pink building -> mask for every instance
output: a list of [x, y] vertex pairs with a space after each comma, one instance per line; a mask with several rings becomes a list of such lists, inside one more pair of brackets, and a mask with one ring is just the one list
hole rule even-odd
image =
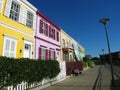
[[35, 33], [35, 50], [34, 55], [35, 53], [35, 59], [50, 60], [60, 60], [60, 28], [57, 26], [47, 18], [41, 13], [38, 11], [37, 12], [37, 25]]

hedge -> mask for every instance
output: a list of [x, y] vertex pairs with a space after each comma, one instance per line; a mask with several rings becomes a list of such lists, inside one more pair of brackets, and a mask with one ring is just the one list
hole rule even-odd
[[38, 82], [42, 81], [44, 79], [49, 78], [51, 79], [55, 77], [59, 74], [60, 70], [58, 61], [54, 60], [34, 60], [26, 58], [14, 59], [15, 58], [0, 57], [0, 89], [2, 89], [4, 87], [13, 85], [14, 87], [18, 84], [19, 84], [24, 81], [28, 83], [29, 84], [31, 83]]
[[90, 67], [94, 67], [94, 62], [90, 60], [88, 62], [88, 66]]

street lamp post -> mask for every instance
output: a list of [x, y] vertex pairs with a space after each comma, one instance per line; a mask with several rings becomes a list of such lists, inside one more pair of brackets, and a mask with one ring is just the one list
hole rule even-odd
[[105, 65], [104, 54], [104, 49], [101, 49], [102, 51], [103, 56], [102, 54], [102, 60], [104, 61], [102, 61]]
[[109, 40], [108, 35], [107, 29], [106, 25], [109, 20], [110, 22], [110, 19], [108, 18], [104, 18], [100, 20], [100, 24], [101, 23], [104, 25], [106, 36], [108, 48], [109, 56], [110, 62], [111, 72], [112, 84], [113, 88], [114, 86], [114, 79], [113, 72], [112, 59], [111, 53]]

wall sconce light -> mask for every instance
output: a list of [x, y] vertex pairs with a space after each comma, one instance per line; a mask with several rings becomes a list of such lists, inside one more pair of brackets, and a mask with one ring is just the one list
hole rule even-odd
[[22, 40], [24, 40], [24, 37], [22, 37]]
[[33, 56], [33, 52], [32, 50], [32, 54]]
[[20, 53], [22, 53], [22, 50], [20, 48]]

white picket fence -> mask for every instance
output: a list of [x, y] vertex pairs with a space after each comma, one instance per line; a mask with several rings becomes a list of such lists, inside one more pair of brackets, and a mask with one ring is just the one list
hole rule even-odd
[[7, 90], [25, 90], [29, 87], [28, 86], [26, 82], [22, 82], [22, 83], [17, 85], [17, 86], [13, 88], [13, 86], [11, 86], [7, 87]]
[[49, 86], [62, 80], [66, 78], [66, 65], [65, 61], [59, 61], [59, 63], [61, 71], [56, 78], [52, 79], [45, 79], [38, 83], [34, 83], [30, 85], [29, 86], [27, 82], [22, 82], [22, 83], [17, 85], [17, 86], [13, 88], [13, 86], [9, 86], [4, 89], [5, 90], [25, 90], [29, 88], [31, 89], [29, 90], [37, 90], [35, 89], [36, 87], [40, 89], [39, 90], [41, 89]]

